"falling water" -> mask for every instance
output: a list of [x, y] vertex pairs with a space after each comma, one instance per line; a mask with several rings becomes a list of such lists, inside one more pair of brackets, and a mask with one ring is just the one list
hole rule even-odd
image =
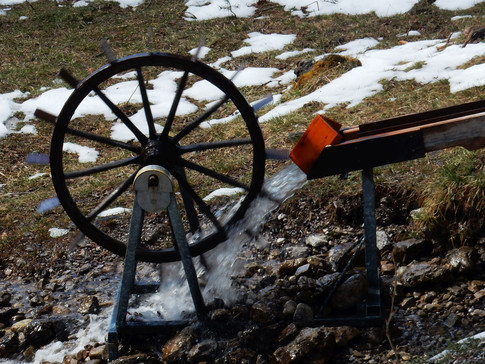
[[[260, 196], [253, 201], [244, 218], [230, 230], [228, 240], [212, 250], [204, 254], [204, 258], [207, 263], [207, 267], [201, 264], [199, 257], [193, 260], [201, 283], [204, 300], [208, 302], [215, 297], [223, 299], [226, 304], [230, 304], [237, 299], [237, 295], [232, 286], [231, 277], [241, 271], [244, 267], [245, 262], [237, 258], [244, 247], [253, 242], [268, 215], [306, 183], [306, 176], [296, 165], [292, 164], [278, 172], [265, 182]], [[145, 280], [160, 275], [162, 283], [158, 292], [149, 296], [141, 301], [139, 297], [132, 298], [128, 312], [127, 319], [148, 320], [174, 320], [182, 318], [186, 313], [190, 313], [195, 311], [189, 291], [180, 262], [166, 264], [162, 264], [160, 272], [151, 264], [139, 264], [137, 279]], [[39, 363], [45, 360], [56, 360], [61, 361], [64, 355], [77, 352], [89, 343], [103, 342], [106, 335], [111, 312], [104, 312], [96, 317], [92, 315], [90, 325], [76, 335], [77, 341], [68, 344], [57, 342], [51, 344], [36, 353], [35, 363]], [[257, 241], [262, 245], [266, 242]]]

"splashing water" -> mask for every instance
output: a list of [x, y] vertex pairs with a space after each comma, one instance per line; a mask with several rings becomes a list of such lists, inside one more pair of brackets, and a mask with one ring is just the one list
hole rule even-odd
[[[244, 269], [245, 261], [237, 257], [244, 246], [252, 242], [269, 214], [305, 184], [307, 180], [306, 176], [296, 165], [292, 164], [274, 175], [265, 182], [260, 196], [253, 201], [244, 218], [228, 231], [228, 240], [214, 249], [204, 254], [205, 265], [198, 259], [194, 259], [194, 264], [203, 287], [202, 292], [205, 301], [209, 302], [216, 297], [222, 299], [226, 304], [230, 304], [237, 300], [238, 296], [232, 286], [232, 277]], [[186, 313], [195, 311], [185, 277], [180, 262], [163, 265], [162, 283], [158, 293], [151, 296], [138, 305], [129, 310], [129, 315], [146, 320], [153, 320], [155, 312], [158, 319], [171, 320], [179, 320]], [[262, 245], [266, 242], [257, 241]]]
[[[231, 304], [238, 298], [230, 279], [244, 268], [245, 261], [237, 257], [244, 247], [253, 242], [268, 215], [306, 183], [306, 176], [296, 165], [292, 164], [278, 172], [265, 182], [260, 196], [253, 201], [244, 218], [230, 230], [228, 240], [214, 249], [204, 254], [204, 260], [208, 263], [202, 264], [200, 257], [193, 260], [200, 280], [205, 303], [216, 297], [223, 299], [226, 304]], [[127, 320], [147, 321], [166, 320], [176, 320], [184, 317], [184, 315], [195, 311], [183, 270], [180, 262], [161, 264], [160, 272], [156, 265], [144, 263], [139, 265], [137, 280], [153, 280], [154, 276], [160, 275], [162, 279], [161, 287], [157, 293], [144, 298], [133, 296], [130, 300]], [[101, 311], [100, 316], [90, 316], [90, 323], [87, 328], [81, 330], [74, 336], [78, 339], [66, 343], [54, 342], [37, 351], [34, 362], [39, 363], [46, 360], [62, 362], [65, 355], [75, 353], [83, 349], [85, 345], [104, 342], [112, 310]], [[20, 363], [13, 361], [9, 363]]]

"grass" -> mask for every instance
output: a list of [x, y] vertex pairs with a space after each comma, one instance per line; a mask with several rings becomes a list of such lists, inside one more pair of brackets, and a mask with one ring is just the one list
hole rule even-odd
[[[242, 65], [258, 67], [274, 67], [284, 72], [294, 69], [297, 62], [325, 52], [331, 52], [340, 44], [363, 37], [382, 37], [377, 48], [388, 48], [408, 39], [396, 36], [416, 29], [423, 35], [408, 40], [447, 38], [450, 33], [479, 22], [485, 9], [485, 4], [478, 4], [471, 10], [450, 12], [420, 3], [408, 14], [382, 18], [373, 15], [351, 16], [339, 14], [301, 19], [293, 16], [279, 5], [268, 1], [258, 1], [257, 17], [245, 19], [229, 18], [195, 22], [184, 21], [183, 16], [186, 9], [183, 1], [147, 1], [135, 9], [122, 9], [115, 2], [95, 1], [84, 7], [73, 7], [70, 2], [63, 2], [60, 7], [56, 1], [40, 0], [36, 2], [14, 5], [0, 20], [3, 41], [0, 45], [1, 63], [0, 94], [18, 89], [29, 94], [27, 98], [39, 95], [42, 87], [67, 86], [58, 80], [57, 74], [61, 66], [69, 69], [77, 79], [82, 79], [107, 62], [99, 49], [99, 40], [106, 37], [118, 57], [149, 51], [161, 51], [179, 54], [185, 54], [198, 45], [202, 34], [211, 51], [205, 61], [209, 64], [241, 47], [250, 32], [297, 34], [297, 38], [291, 49], [313, 48], [316, 52], [280, 61], [264, 53], [240, 57], [224, 64], [225, 68], [236, 69]], [[14, 254], [22, 254], [16, 249], [24, 244], [41, 244], [48, 248], [59, 243], [48, 236], [47, 229], [53, 226], [65, 227], [69, 225], [69, 220], [60, 207], [45, 214], [37, 214], [35, 210], [41, 200], [55, 195], [48, 177], [31, 180], [27, 178], [37, 172], [49, 172], [48, 166], [29, 166], [24, 163], [25, 157], [33, 151], [48, 153], [52, 128], [41, 121], [34, 121], [39, 135], [14, 134], [0, 140], [0, 183], [5, 184], [0, 189], [0, 260]], [[447, 81], [422, 86], [414, 81], [382, 81], [382, 91], [351, 108], [341, 105], [328, 110], [328, 116], [345, 125], [354, 125], [399, 115], [427, 110], [482, 99], [485, 89], [481, 87], [451, 94]], [[426, 195], [420, 182], [429, 179], [439, 185], [443, 180], [437, 167], [451, 155], [445, 152], [426, 159], [386, 167], [379, 170], [376, 175], [379, 182], [400, 188], [416, 190], [416, 195]], [[294, 113], [277, 118], [262, 124], [266, 146], [274, 148], [291, 148], [295, 142], [287, 137], [292, 133], [304, 131], [316, 112], [325, 106], [314, 101]], [[322, 197], [359, 190], [358, 177], [344, 183], [333, 176], [322, 183], [310, 183], [303, 192]], [[242, 91], [249, 101], [260, 99], [269, 92], [280, 93], [287, 99], [296, 98], [309, 91], [294, 89], [288, 93], [285, 85], [275, 89], [259, 86], [245, 87]], [[479, 198], [465, 198], [462, 206], [477, 206], [481, 200], [484, 186], [478, 183], [468, 194]], [[237, 127], [220, 126], [210, 132], [237, 135]], [[469, 159], [478, 166], [477, 158], [483, 158], [482, 153], [461, 154], [462, 163]], [[454, 22], [450, 21], [451, 16], [465, 14], [477, 16]], [[282, 167], [281, 163], [269, 161], [267, 169], [270, 173]], [[224, 157], [220, 159], [221, 168], [229, 169], [234, 168]], [[454, 192], [472, 184], [468, 179], [455, 187]], [[479, 182], [479, 170], [475, 169], [471, 173]], [[470, 65], [482, 63], [484, 59], [475, 59]], [[442, 201], [451, 198], [444, 191]], [[26, 20], [19, 20], [19, 16], [28, 16]], [[418, 63], [410, 66], [416, 68], [423, 65]]]

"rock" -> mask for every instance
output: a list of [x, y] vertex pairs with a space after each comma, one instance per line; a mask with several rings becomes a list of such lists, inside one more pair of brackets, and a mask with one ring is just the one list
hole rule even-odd
[[297, 337], [287, 345], [276, 349], [273, 354], [273, 362], [280, 364], [301, 363], [299, 362], [314, 363], [328, 363], [333, 352], [335, 344], [335, 338], [333, 333], [325, 328], [306, 328], [301, 330]]
[[80, 304], [79, 313], [84, 314], [98, 314], [100, 309], [99, 305], [99, 301], [97, 297], [95, 296], [87, 296], [82, 299]]
[[218, 343], [214, 340], [205, 340], [198, 343], [191, 348], [187, 355], [188, 362], [193, 362], [210, 361], [214, 357], [216, 352], [218, 348]]
[[11, 330], [15, 332], [19, 331], [23, 331], [33, 320], [34, 319], [24, 319], [14, 323], [11, 327]]
[[267, 324], [273, 321], [275, 317], [273, 311], [274, 311], [268, 303], [269, 302], [261, 302], [259, 301], [254, 303], [251, 307], [250, 312], [250, 317], [253, 321], [258, 323]]
[[402, 241], [395, 244], [394, 245], [392, 252], [395, 262], [401, 264], [408, 264], [412, 261], [421, 259], [430, 255], [432, 251], [432, 244], [430, 241], [422, 239], [410, 239], [408, 240]]
[[299, 267], [305, 264], [306, 264], [307, 260], [303, 258], [298, 258], [300, 259], [292, 259], [284, 261], [280, 266], [278, 270], [278, 275], [283, 276], [290, 275], [294, 275], [294, 274]]
[[109, 359], [107, 357], [108, 352], [107, 347], [106, 345], [100, 345], [92, 348], [89, 352], [89, 358], [92, 359], [101, 359], [105, 360]]
[[393, 244], [389, 239], [386, 232], [382, 230], [377, 230], [376, 233], [376, 244], [377, 248], [381, 251], [387, 251], [392, 249]]
[[162, 349], [162, 358], [168, 362], [183, 362], [188, 352], [193, 345], [194, 341], [195, 330], [191, 327], [187, 327], [183, 329], [176, 335], [168, 341], [165, 344]]
[[308, 305], [304, 303], [299, 303], [296, 307], [293, 317], [293, 320], [297, 327], [302, 327], [307, 326], [313, 321], [313, 317], [314, 317], [312, 308]]
[[19, 308], [4, 308], [0, 309], [0, 323], [2, 324], [9, 325], [10, 322], [13, 316], [17, 314], [19, 310]]
[[402, 285], [406, 287], [418, 287], [433, 283], [444, 282], [450, 272], [447, 270], [435, 260], [436, 261], [424, 262], [413, 262], [403, 267], [398, 267], [396, 274], [399, 278]]
[[222, 321], [230, 319], [230, 313], [228, 309], [223, 308], [219, 308], [212, 311], [211, 310], [210, 316], [211, 320], [216, 321]]
[[294, 315], [297, 305], [297, 303], [296, 302], [292, 300], [287, 300], [289, 301], [285, 302], [283, 309], [283, 316], [287, 317], [292, 316]]
[[294, 275], [296, 276], [307, 275], [311, 274], [311, 265], [308, 263], [305, 264], [297, 268]]
[[24, 331], [27, 345], [31, 345], [36, 348], [40, 348], [40, 347], [49, 343], [56, 338], [55, 330], [53, 322], [48, 320], [43, 319], [41, 320], [34, 320], [28, 324]]
[[148, 364], [161, 364], [162, 360], [157, 357], [158, 356], [147, 354], [134, 354], [136, 355], [132, 355], [120, 357], [109, 363], [114, 364], [141, 364], [139, 363]]
[[0, 358], [4, 358], [9, 357], [9, 356], [18, 352], [20, 344], [19, 337], [18, 333], [13, 331], [7, 331], [0, 339]]
[[328, 328], [328, 330], [332, 332], [334, 334], [335, 338], [335, 342], [337, 346], [343, 347], [347, 345], [351, 340], [353, 340], [361, 335], [361, 332], [357, 328], [349, 326], [339, 326], [341, 327], [336, 327]]
[[282, 330], [280, 334], [276, 340], [277, 343], [282, 344], [286, 344], [292, 340], [297, 334], [299, 330], [295, 324], [291, 323]]
[[309, 246], [314, 248], [318, 248], [328, 244], [329, 240], [328, 236], [325, 234], [320, 233], [318, 234], [314, 234], [310, 235], [305, 238], [305, 244]]
[[343, 310], [351, 308], [362, 301], [365, 295], [366, 291], [367, 282], [364, 276], [360, 274], [354, 274], [341, 284], [337, 289], [331, 300], [332, 308], [339, 310]]
[[308, 257], [310, 253], [310, 249], [308, 247], [304, 246], [290, 246], [285, 248], [285, 255], [287, 259], [295, 259]]
[[11, 293], [7, 292], [3, 292], [0, 296], [0, 307], [9, 307], [10, 305], [10, 301], [12, 296]]
[[450, 250], [446, 255], [445, 259], [446, 263], [450, 265], [452, 272], [462, 273], [466, 273], [471, 271], [475, 267], [478, 260], [478, 255], [476, 251], [473, 247], [466, 246], [462, 246], [462, 247]]
[[321, 277], [316, 280], [316, 287], [319, 292], [319, 293], [324, 294], [328, 292], [333, 286], [337, 281], [339, 278], [341, 273], [337, 272], [334, 273], [325, 275], [326, 276]]
[[214, 361], [216, 364], [229, 363], [251, 363], [255, 362], [257, 354], [252, 350], [248, 348], [236, 348], [228, 352], [222, 359]]

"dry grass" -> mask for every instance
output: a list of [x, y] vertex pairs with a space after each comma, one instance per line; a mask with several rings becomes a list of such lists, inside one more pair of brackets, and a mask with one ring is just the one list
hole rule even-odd
[[[201, 35], [205, 36], [207, 46], [212, 49], [205, 61], [209, 64], [241, 47], [249, 32], [297, 34], [297, 38], [291, 49], [313, 48], [320, 54], [333, 51], [335, 46], [362, 37], [382, 37], [378, 47], [385, 48], [396, 45], [402, 39], [396, 35], [417, 29], [422, 35], [416, 39], [447, 38], [451, 32], [460, 30], [481, 18], [485, 7], [483, 3], [465, 12], [442, 11], [421, 1], [410, 14], [378, 19], [376, 15], [349, 16], [340, 14], [302, 19], [292, 16], [278, 5], [267, 1], [258, 1], [257, 19], [224, 18], [200, 22], [189, 22], [182, 19], [185, 8], [183, 1], [149, 1], [135, 9], [122, 9], [114, 2], [97, 1], [85, 7], [71, 7], [68, 1], [61, 6], [50, 0], [40, 0], [31, 4], [25, 3], [12, 6], [5, 16], [0, 17], [0, 26], [3, 41], [0, 46], [2, 76], [0, 80], [0, 93], [10, 92], [16, 89], [30, 93], [29, 97], [40, 94], [41, 87], [56, 87], [64, 83], [53, 83], [61, 66], [71, 70], [76, 78], [81, 79], [107, 62], [99, 49], [99, 40], [106, 36], [118, 57], [151, 50], [182, 54], [197, 46]], [[25, 157], [33, 151], [48, 153], [52, 128], [41, 121], [34, 121], [38, 136], [16, 134], [0, 140], [0, 180], [4, 185], [0, 190], [0, 235], [1, 257], [19, 253], [17, 247], [27, 244], [41, 244], [47, 247], [57, 244], [46, 234], [50, 226], [67, 226], [70, 222], [60, 208], [41, 215], [34, 212], [41, 200], [55, 195], [48, 176], [32, 180], [27, 178], [37, 172], [49, 172], [47, 166], [29, 166], [24, 163]], [[383, 90], [352, 109], [342, 105], [328, 111], [329, 116], [345, 125], [354, 125], [394, 116], [457, 104], [482, 98], [484, 88], [477, 88], [450, 95], [447, 81], [428, 85], [390, 80], [383, 82]], [[296, 112], [264, 123], [262, 127], [267, 147], [290, 148], [294, 143], [287, 135], [304, 131], [315, 113], [324, 106], [318, 103], [311, 103]], [[377, 174], [381, 183], [396, 183], [407, 188], [418, 188], [421, 181], [435, 174], [436, 165], [425, 160], [381, 168]], [[307, 54], [282, 61], [263, 53], [237, 58], [223, 66], [234, 70], [242, 65], [260, 67], [276, 67], [282, 72], [293, 70], [297, 62], [316, 54]], [[320, 195], [342, 193], [341, 180], [330, 178], [323, 183], [312, 183], [305, 189], [305, 193]], [[251, 101], [259, 99], [269, 92], [284, 93], [284, 87], [273, 89], [260, 86], [243, 88], [242, 93]], [[212, 132], [235, 136], [238, 130], [235, 125], [215, 128], [204, 137], [209, 140]], [[471, 14], [479, 17], [452, 22], [451, 15]], [[281, 163], [269, 162], [267, 170], [271, 173], [281, 167]], [[299, 97], [298, 93], [294, 91], [283, 94], [288, 99]], [[221, 168], [234, 168], [226, 159], [221, 161]], [[348, 184], [350, 190], [359, 187], [356, 182]], [[484, 59], [476, 59], [469, 65], [482, 63]], [[19, 20], [19, 16], [28, 16], [27, 20]], [[442, 157], [433, 157], [438, 164]]]

